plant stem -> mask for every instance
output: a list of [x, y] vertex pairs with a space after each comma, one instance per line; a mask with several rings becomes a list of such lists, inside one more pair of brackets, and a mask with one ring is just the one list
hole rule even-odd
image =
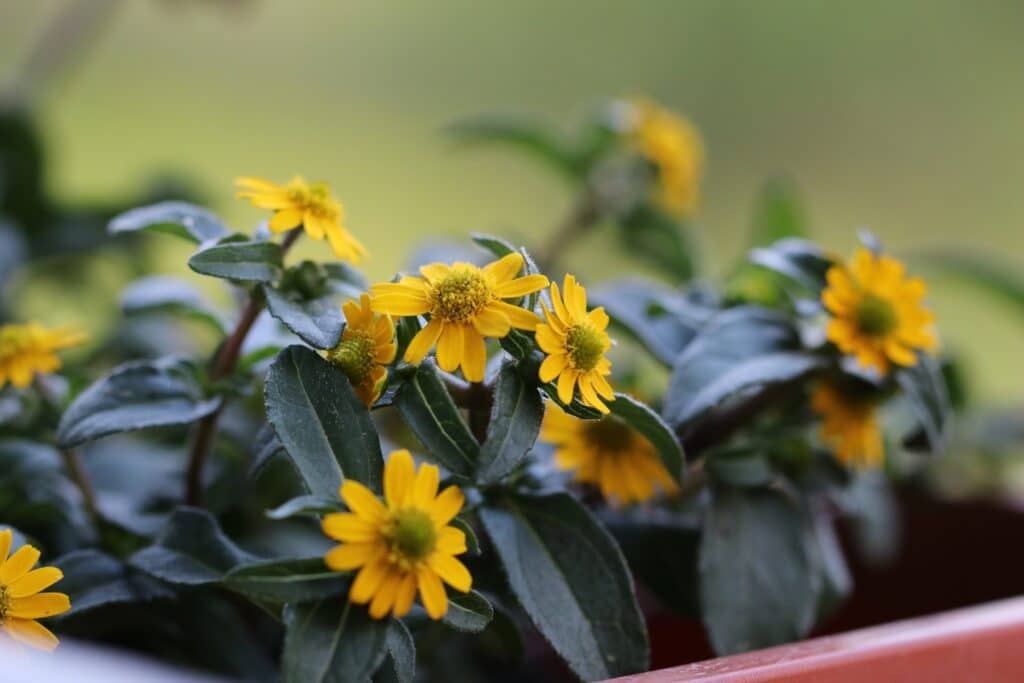
[[493, 394], [490, 388], [482, 382], [470, 383], [466, 395], [466, 405], [468, 412], [470, 429], [478, 442], [482, 444], [486, 440], [493, 401]]
[[[217, 430], [218, 423], [226, 403], [226, 399], [215, 411], [202, 419], [197, 427], [190, 455], [186, 479], [186, 492], [185, 499], [187, 504], [197, 506], [201, 504], [202, 496], [202, 476]], [[264, 303], [263, 298], [254, 293], [250, 297], [231, 335], [220, 348], [213, 361], [210, 373], [210, 381], [216, 382], [224, 378], [233, 371], [238, 361], [244, 342], [263, 309]], [[302, 233], [302, 226], [287, 233], [282, 243], [282, 252], [286, 253]]]
[[65, 449], [61, 451], [69, 475], [81, 492], [86, 510], [94, 520], [99, 519], [99, 510], [95, 490], [78, 452], [71, 449]]
[[547, 242], [534, 251], [533, 256], [541, 271], [548, 272], [553, 272], [569, 246], [596, 226], [602, 214], [593, 189], [586, 186], [569, 213], [562, 222], [551, 230]]

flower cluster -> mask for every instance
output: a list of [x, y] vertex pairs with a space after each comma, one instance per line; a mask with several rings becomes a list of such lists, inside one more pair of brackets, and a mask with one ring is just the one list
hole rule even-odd
[[695, 209], [699, 199], [699, 187], [704, 161], [703, 145], [699, 134], [694, 126], [687, 120], [649, 100], [640, 99], [631, 103], [628, 126], [632, 140], [640, 153], [656, 167], [658, 180], [657, 197], [666, 208], [680, 214], [688, 214]]

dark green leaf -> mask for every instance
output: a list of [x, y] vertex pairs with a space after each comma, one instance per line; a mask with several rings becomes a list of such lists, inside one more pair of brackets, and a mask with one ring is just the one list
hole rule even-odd
[[474, 590], [466, 594], [456, 594], [449, 596], [449, 609], [442, 621], [446, 625], [455, 630], [467, 633], [480, 633], [489, 625], [494, 615], [494, 609], [488, 600], [482, 595]]
[[612, 415], [616, 416], [642, 435], [655, 447], [664, 466], [676, 481], [681, 482], [685, 476], [685, 463], [683, 449], [672, 430], [651, 408], [627, 395], [616, 392], [614, 401], [608, 404]]
[[751, 233], [751, 245], [755, 247], [767, 247], [784, 238], [809, 238], [809, 230], [807, 218], [795, 184], [788, 180], [774, 180], [766, 183], [760, 190], [755, 202]]
[[628, 560], [629, 565], [637, 580], [648, 588], [667, 606], [683, 615], [694, 618], [700, 618], [699, 598], [697, 591], [697, 559], [700, 534], [697, 529], [645, 519], [637, 520], [626, 519], [620, 514], [608, 515], [607, 523]]
[[382, 480], [383, 458], [375, 426], [366, 407], [355, 394], [346, 375], [308, 348], [293, 346], [282, 351], [268, 371], [265, 392], [268, 419], [311, 494], [327, 498], [335, 497], [345, 477], [350, 477], [379, 492]]
[[604, 307], [611, 319], [614, 328], [625, 332], [640, 342], [662, 363], [671, 366], [681, 352], [714, 313], [715, 309], [688, 301], [682, 293], [655, 282], [638, 279], [628, 279], [599, 286], [588, 292], [592, 305]]
[[767, 485], [778, 476], [762, 453], [748, 448], [736, 448], [719, 450], [709, 453], [705, 461], [705, 468], [712, 480], [737, 487], [759, 487]]
[[285, 519], [297, 515], [320, 515], [344, 510], [341, 500], [337, 496], [331, 497], [325, 497], [313, 495], [304, 495], [292, 499], [272, 510], [266, 512], [267, 517], [277, 520]]
[[349, 588], [351, 577], [329, 570], [321, 557], [302, 559], [276, 559], [238, 566], [227, 573], [223, 580], [226, 586], [254, 600], [285, 603], [311, 602], [345, 594]]
[[182, 201], [166, 201], [152, 205], [131, 210], [117, 216], [110, 221], [109, 228], [111, 233], [118, 233], [148, 230], [176, 235], [198, 244], [211, 240], [223, 238], [229, 234], [229, 230], [215, 215], [203, 208]]
[[317, 349], [332, 349], [339, 343], [345, 324], [345, 318], [338, 297], [333, 294], [303, 301], [266, 283], [263, 287], [269, 312], [304, 341]]
[[58, 426], [57, 440], [60, 448], [68, 448], [108, 435], [152, 427], [189, 424], [217, 410], [222, 402], [220, 397], [207, 398], [193, 365], [181, 357], [167, 357], [158, 360], [126, 363], [93, 384], [79, 395], [66, 410]]
[[567, 141], [540, 122], [513, 118], [489, 116], [462, 121], [448, 128], [448, 133], [462, 143], [489, 144], [499, 143], [511, 146], [541, 161], [558, 172], [571, 178], [577, 177], [580, 171], [574, 151]]
[[111, 556], [93, 549], [73, 551], [53, 561], [54, 565], [62, 570], [64, 577], [54, 589], [69, 595], [72, 609], [60, 617], [67, 618], [108, 604], [143, 603], [158, 599], [172, 599], [176, 596], [173, 591]]
[[122, 294], [121, 307], [125, 315], [135, 315], [159, 313], [178, 315], [194, 319], [209, 325], [221, 334], [225, 333], [225, 323], [204, 297], [189, 284], [177, 278], [161, 276], [153, 276], [138, 280], [126, 287]]
[[544, 406], [536, 386], [522, 381], [515, 363], [506, 363], [499, 373], [486, 440], [480, 449], [478, 464], [477, 480], [483, 484], [496, 483], [515, 470], [534, 446], [544, 414]]
[[814, 243], [799, 238], [787, 238], [779, 241], [770, 246], [751, 250], [748, 258], [751, 262], [787, 277], [817, 296], [826, 284], [826, 273], [833, 263]]
[[807, 523], [805, 533], [812, 570], [820, 574], [816, 616], [820, 620], [832, 615], [851, 594], [853, 587], [853, 580], [842, 549], [831, 519], [825, 513], [818, 513]]
[[341, 599], [286, 606], [284, 614], [286, 632], [282, 662], [283, 683], [351, 683], [368, 680], [380, 666], [388, 652], [387, 643], [389, 621], [371, 619], [365, 607], [354, 605]]
[[336, 291], [350, 291], [353, 289], [364, 291], [368, 288], [368, 283], [364, 274], [359, 270], [350, 264], [341, 262], [331, 262], [322, 265], [330, 283], [347, 285], [349, 287], [336, 289]]
[[454, 474], [470, 476], [476, 466], [481, 448], [470, 431], [441, 380], [433, 363], [425, 360], [417, 369], [415, 374], [405, 380], [395, 396], [394, 403], [409, 427], [426, 448], [426, 454]]
[[473, 527], [462, 519], [456, 517], [449, 522], [449, 524], [463, 531], [466, 537], [467, 549], [469, 554], [473, 556], [478, 556], [482, 553], [477, 536]]
[[579, 676], [586, 680], [598, 680], [647, 670], [648, 664], [648, 645], [644, 623], [634, 593], [631, 578], [623, 557], [613, 539], [584, 508], [566, 493], [537, 496], [521, 495], [504, 497], [499, 505], [481, 508], [480, 516], [506, 572], [513, 592], [539, 630]]
[[[943, 453], [948, 445], [951, 416], [952, 411], [939, 361], [927, 353], [918, 353], [918, 363], [910, 367], [900, 368], [895, 372], [896, 379], [902, 390], [905, 398], [912, 410], [924, 435], [928, 451], [935, 455]], [[917, 440], [909, 439], [912, 443]]]
[[188, 261], [189, 267], [197, 273], [220, 278], [239, 281], [269, 282], [279, 279], [283, 273], [283, 258], [281, 246], [275, 243], [261, 241], [241, 242], [229, 238], [195, 253]]
[[78, 547], [84, 542], [95, 542], [92, 526], [84, 511], [81, 493], [67, 476], [64, 461], [59, 452], [49, 445], [22, 439], [0, 439], [0, 521], [0, 529], [15, 524], [24, 532], [54, 540], [61, 549]]
[[416, 671], [416, 652], [414, 639], [406, 626], [401, 621], [396, 619], [389, 626], [386, 640], [388, 653], [387, 658], [374, 680], [383, 683], [414, 683]]
[[221, 582], [226, 574], [238, 565], [254, 563], [258, 558], [240, 549], [223, 533], [214, 517], [207, 512], [196, 508], [180, 507], [171, 516], [154, 544], [135, 553], [129, 560], [130, 564], [154, 576], [170, 583], [185, 585], [202, 585]]
[[803, 533], [805, 521], [799, 509], [779, 492], [758, 489], [732, 490], [723, 488], [716, 490], [704, 522], [699, 561], [699, 586], [704, 622], [714, 649], [721, 656], [780, 644], [804, 637], [811, 626], [815, 615], [819, 576], [812, 572]]
[[667, 422], [678, 429], [688, 427], [705, 414], [736, 395], [772, 384], [789, 382], [806, 374], [820, 365], [821, 361], [812, 355], [798, 351], [800, 344], [798, 333], [789, 321], [774, 311], [753, 307], [738, 307], [726, 311], [715, 317], [686, 348], [676, 361], [666, 396], [663, 414]]

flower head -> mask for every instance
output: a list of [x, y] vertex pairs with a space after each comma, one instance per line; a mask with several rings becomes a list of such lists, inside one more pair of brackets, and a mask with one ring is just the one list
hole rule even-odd
[[627, 504], [644, 502], [654, 497], [659, 489], [668, 495], [678, 491], [678, 487], [662, 463], [653, 445], [643, 436], [624, 422], [613, 416], [607, 416], [599, 420], [581, 420], [566, 413], [555, 404], [549, 403], [542, 426], [541, 439], [555, 446], [555, 464], [562, 470], [572, 470], [577, 481], [597, 486], [605, 499]]
[[823, 384], [817, 388], [812, 397], [812, 407], [822, 417], [821, 438], [834, 449], [837, 458], [846, 465], [867, 467], [882, 463], [884, 453], [883, 441], [877, 418], [877, 401], [869, 397], [841, 391], [837, 386]]
[[55, 351], [79, 345], [86, 340], [85, 335], [65, 328], [48, 329], [36, 323], [12, 324], [0, 326], [0, 389], [10, 382], [16, 387], [25, 388], [30, 384], [37, 373], [50, 373], [60, 369], [61, 363]]
[[695, 209], [699, 196], [699, 186], [704, 160], [703, 144], [695, 127], [687, 120], [647, 100], [637, 100], [632, 103], [631, 137], [636, 147], [658, 170], [658, 199], [669, 210], [682, 215]]
[[399, 450], [391, 454], [385, 467], [383, 502], [364, 486], [352, 480], [345, 480], [340, 493], [351, 512], [326, 514], [322, 524], [325, 535], [343, 543], [325, 554], [325, 563], [334, 571], [359, 570], [350, 589], [350, 601], [359, 604], [369, 604], [369, 613], [374, 619], [384, 618], [389, 612], [399, 618], [408, 613], [418, 591], [424, 607], [431, 618], [441, 619], [449, 607], [443, 581], [460, 592], [469, 592], [472, 582], [470, 572], [455, 556], [467, 551], [464, 531], [448, 524], [463, 507], [464, 495], [457, 486], [449, 486], [438, 495], [439, 469], [424, 463], [417, 472], [409, 451]]
[[827, 328], [827, 336], [844, 354], [854, 354], [862, 366], [876, 368], [883, 376], [889, 372], [891, 365], [912, 366], [917, 363], [917, 350], [934, 351], [938, 346], [932, 327], [935, 318], [923, 302], [927, 289], [922, 279], [907, 277], [904, 264], [894, 258], [876, 254], [865, 248], [860, 248], [849, 265], [839, 264], [832, 266], [827, 273], [828, 286], [823, 290], [822, 301], [832, 316]]
[[503, 299], [516, 299], [543, 289], [549, 283], [544, 275], [519, 276], [525, 260], [519, 253], [511, 253], [481, 268], [469, 263], [456, 263], [452, 265], [434, 263], [420, 267], [421, 277], [402, 277], [398, 283], [382, 283], [371, 286], [371, 305], [374, 311], [399, 316], [430, 315], [429, 323], [413, 338], [403, 357], [408, 363], [419, 364], [436, 343], [438, 364], [444, 371], [453, 372], [461, 366], [465, 378], [472, 382], [483, 381], [486, 364], [485, 337], [505, 338], [511, 328], [533, 330], [541, 320], [534, 313], [509, 303]]
[[239, 177], [235, 182], [242, 190], [237, 193], [237, 197], [249, 199], [254, 206], [275, 211], [269, 223], [270, 230], [276, 233], [285, 232], [301, 226], [310, 238], [320, 241], [326, 237], [337, 257], [358, 264], [368, 253], [364, 246], [342, 225], [344, 214], [343, 206], [332, 194], [328, 185], [322, 182], [309, 183], [300, 176], [296, 176], [284, 186], [254, 177]]
[[54, 634], [35, 620], [61, 614], [71, 609], [70, 601], [67, 595], [54, 592], [41, 592], [63, 578], [62, 571], [53, 567], [33, 568], [39, 560], [40, 552], [32, 546], [25, 545], [8, 557], [14, 537], [10, 529], [0, 530], [0, 627], [3, 633], [20, 642], [42, 650], [51, 651], [57, 647], [59, 641]]
[[571, 403], [578, 384], [583, 403], [604, 413], [608, 413], [609, 409], [602, 400], [614, 401], [614, 393], [606, 378], [611, 372], [611, 363], [604, 355], [612, 345], [606, 330], [610, 320], [602, 306], [587, 313], [587, 291], [568, 273], [564, 279], [564, 301], [556, 283], [551, 284], [551, 296], [554, 312], [542, 304], [547, 322], [536, 327], [536, 337], [538, 344], [547, 355], [539, 370], [541, 382], [557, 381], [558, 398], [564, 403]]
[[386, 366], [394, 360], [398, 348], [394, 340], [395, 330], [391, 317], [375, 315], [371, 309], [369, 295], [362, 294], [359, 302], [349, 301], [342, 307], [347, 323], [341, 340], [335, 348], [327, 351], [327, 359], [345, 372], [357, 394], [368, 407], [373, 405], [380, 396], [382, 386], [387, 375]]

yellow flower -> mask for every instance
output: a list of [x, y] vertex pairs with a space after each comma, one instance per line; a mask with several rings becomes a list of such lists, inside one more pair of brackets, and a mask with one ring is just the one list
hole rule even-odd
[[877, 255], [865, 248], [859, 248], [851, 264], [836, 264], [827, 271], [828, 286], [822, 292], [822, 301], [832, 316], [827, 328], [827, 336], [843, 354], [854, 354], [862, 366], [875, 368], [883, 375], [888, 373], [892, 363], [902, 366], [914, 366], [917, 361], [916, 350], [936, 351], [937, 342], [932, 329], [935, 316], [925, 307], [926, 285], [920, 278], [907, 278], [904, 264], [888, 256]]
[[59, 350], [78, 345], [85, 341], [85, 335], [63, 328], [48, 329], [36, 323], [12, 324], [0, 326], [0, 389], [10, 382], [16, 387], [23, 388], [29, 386], [37, 373], [53, 373], [61, 367], [61, 363], [55, 352]]
[[644, 502], [654, 497], [659, 489], [666, 494], [675, 494], [679, 489], [670, 474], [664, 467], [654, 447], [645, 437], [614, 416], [607, 416], [599, 420], [581, 420], [566, 413], [555, 404], [549, 403], [542, 426], [541, 439], [555, 446], [554, 456], [556, 465], [562, 470], [574, 470], [574, 477], [577, 481], [597, 486], [605, 499], [625, 504]]
[[15, 640], [42, 650], [51, 651], [57, 647], [59, 641], [54, 634], [35, 620], [61, 614], [69, 610], [71, 606], [67, 595], [54, 592], [41, 592], [63, 578], [62, 571], [53, 567], [33, 568], [39, 560], [40, 552], [32, 546], [24, 545], [8, 558], [13, 539], [11, 529], [0, 530], [0, 626], [6, 634]]
[[386, 366], [394, 361], [397, 350], [394, 340], [395, 329], [390, 316], [377, 316], [372, 312], [369, 295], [362, 294], [359, 302], [350, 301], [342, 306], [347, 322], [341, 341], [337, 346], [327, 352], [327, 359], [342, 369], [348, 377], [359, 398], [370, 408], [379, 397], [387, 374]]
[[554, 309], [553, 313], [542, 303], [547, 323], [536, 327], [536, 340], [547, 356], [540, 368], [539, 375], [542, 382], [557, 380], [558, 399], [567, 404], [571, 402], [578, 383], [583, 403], [606, 414], [610, 411], [602, 400], [614, 401], [614, 390], [605, 378], [611, 373], [611, 363], [604, 355], [612, 345], [606, 330], [610, 319], [602, 306], [587, 313], [587, 296], [585, 290], [571, 274], [564, 277], [564, 302], [555, 283], [551, 284], [551, 297]]
[[332, 570], [341, 572], [359, 569], [350, 589], [350, 601], [359, 604], [369, 603], [369, 614], [377, 620], [390, 613], [400, 618], [408, 613], [418, 590], [423, 605], [431, 619], [441, 619], [447, 612], [449, 600], [441, 580], [460, 592], [469, 592], [472, 582], [470, 572], [455, 556], [467, 551], [465, 532], [448, 524], [462, 508], [465, 496], [457, 486], [449, 486], [438, 495], [439, 471], [435, 465], [423, 464], [417, 472], [409, 451], [399, 449], [391, 454], [385, 467], [383, 504], [367, 487], [352, 480], [345, 480], [339, 493], [352, 512], [325, 515], [322, 525], [324, 534], [343, 543], [325, 554], [325, 562]]
[[413, 338], [404, 355], [405, 362], [419, 364], [436, 343], [438, 364], [444, 371], [453, 372], [461, 366], [465, 378], [473, 383], [483, 381], [486, 363], [485, 337], [503, 338], [513, 328], [532, 331], [541, 320], [534, 313], [506, 302], [502, 299], [517, 299], [547, 287], [548, 279], [542, 275], [518, 276], [522, 269], [524, 260], [519, 253], [511, 253], [481, 268], [468, 263], [443, 264], [435, 263], [420, 267], [423, 278], [403, 276], [398, 283], [382, 283], [371, 286], [371, 305], [374, 311], [399, 316], [431, 315], [428, 324]]
[[367, 250], [342, 224], [344, 213], [342, 204], [332, 194], [326, 182], [308, 183], [300, 176], [296, 176], [284, 186], [260, 178], [240, 177], [234, 182], [244, 189], [237, 193], [238, 198], [248, 198], [255, 207], [276, 211], [269, 222], [269, 228], [276, 233], [285, 232], [301, 226], [310, 238], [320, 241], [326, 237], [337, 257], [358, 264], [361, 259], [368, 256]]
[[848, 465], [866, 467], [881, 464], [884, 454], [883, 441], [877, 418], [877, 402], [869, 398], [847, 395], [831, 385], [821, 385], [812, 395], [812, 407], [823, 419], [820, 435], [822, 439], [833, 448], [838, 459]]
[[642, 154], [658, 168], [658, 198], [666, 208], [679, 214], [688, 213], [694, 209], [699, 197], [699, 186], [704, 160], [703, 144], [696, 128], [687, 120], [647, 100], [637, 100], [632, 103], [633, 114], [632, 135], [634, 143]]

